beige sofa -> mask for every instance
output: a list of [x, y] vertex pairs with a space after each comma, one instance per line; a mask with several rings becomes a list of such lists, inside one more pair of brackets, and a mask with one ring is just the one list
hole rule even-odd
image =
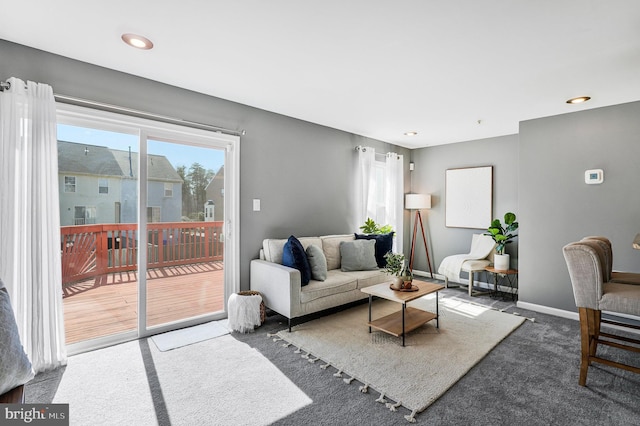
[[327, 260], [327, 277], [325, 281], [311, 280], [307, 286], [301, 286], [301, 271], [282, 265], [283, 248], [288, 239], [264, 239], [259, 259], [252, 260], [250, 270], [251, 290], [259, 291], [262, 295], [265, 305], [274, 311], [288, 318], [289, 330], [291, 326], [291, 319], [299, 317], [366, 298], [367, 294], [360, 292], [361, 288], [389, 281], [389, 277], [382, 269], [345, 272], [341, 271], [340, 242], [355, 240], [354, 234], [298, 238], [306, 250], [309, 245], [314, 244], [321, 248]]

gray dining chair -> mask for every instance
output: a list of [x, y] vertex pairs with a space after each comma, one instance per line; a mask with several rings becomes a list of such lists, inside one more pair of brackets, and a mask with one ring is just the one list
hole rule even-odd
[[611, 281], [609, 266], [611, 262], [602, 243], [591, 239], [585, 239], [578, 242], [570, 243], [562, 248], [572, 284], [575, 302], [579, 312], [581, 341], [581, 360], [579, 382], [581, 386], [586, 386], [587, 371], [592, 362], [596, 362], [634, 372], [640, 374], [640, 368], [614, 360], [607, 354], [606, 358], [598, 354], [598, 345], [605, 345], [615, 348], [640, 353], [640, 348], [628, 344], [640, 345], [640, 340], [601, 331], [601, 324], [606, 324], [640, 330], [640, 326], [618, 320], [602, 318], [602, 312], [617, 314], [640, 316], [640, 286], [632, 284]]

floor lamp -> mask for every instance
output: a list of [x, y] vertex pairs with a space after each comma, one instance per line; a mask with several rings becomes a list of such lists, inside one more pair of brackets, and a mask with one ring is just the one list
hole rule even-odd
[[430, 258], [428, 249], [427, 240], [425, 235], [422, 217], [420, 210], [423, 209], [431, 209], [431, 194], [406, 194], [405, 199], [405, 209], [415, 210], [415, 213], [411, 251], [409, 268], [413, 272], [413, 265], [415, 249], [417, 228], [419, 222], [422, 235], [427, 258], [427, 261], [431, 278], [433, 278], [433, 272], [431, 266]]

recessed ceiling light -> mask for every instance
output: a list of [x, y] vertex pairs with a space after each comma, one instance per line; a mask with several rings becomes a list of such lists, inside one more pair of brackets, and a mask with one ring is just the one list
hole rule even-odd
[[121, 36], [122, 40], [127, 44], [133, 47], [144, 50], [148, 50], [153, 48], [153, 44], [150, 40], [145, 37], [139, 35], [127, 33]]
[[415, 131], [409, 131], [404, 133], [405, 136], [415, 136], [419, 133]]
[[571, 104], [577, 104], [585, 102], [591, 99], [589, 96], [580, 96], [582, 97], [578, 97], [567, 100], [566, 103]]

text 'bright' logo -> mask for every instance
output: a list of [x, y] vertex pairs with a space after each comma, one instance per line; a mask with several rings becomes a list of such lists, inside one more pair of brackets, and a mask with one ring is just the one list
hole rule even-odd
[[5, 420], [20, 420], [26, 423], [30, 423], [35, 420], [49, 420], [53, 419], [58, 420], [65, 420], [65, 413], [61, 412], [50, 412], [45, 408], [36, 409], [35, 407], [26, 410], [23, 408], [17, 410], [15, 409], [11, 410], [9, 407], [5, 407]]

